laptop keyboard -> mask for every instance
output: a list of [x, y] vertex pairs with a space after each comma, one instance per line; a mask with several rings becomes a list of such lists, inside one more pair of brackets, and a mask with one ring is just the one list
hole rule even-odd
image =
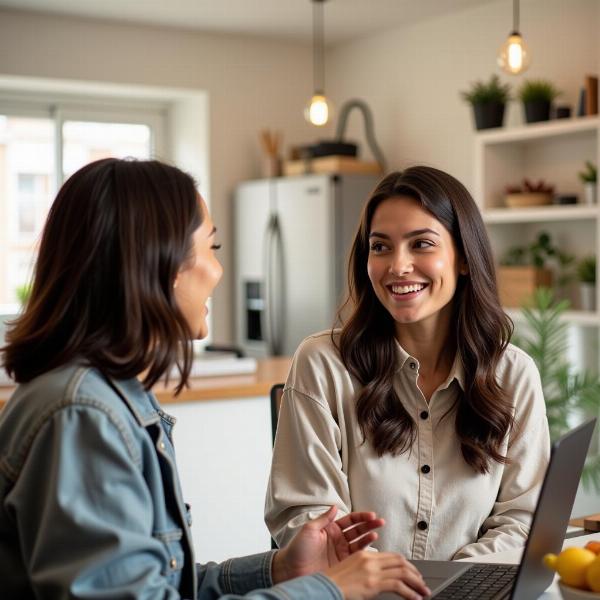
[[501, 600], [509, 598], [518, 569], [518, 565], [483, 564], [476, 564], [435, 596], [436, 600]]

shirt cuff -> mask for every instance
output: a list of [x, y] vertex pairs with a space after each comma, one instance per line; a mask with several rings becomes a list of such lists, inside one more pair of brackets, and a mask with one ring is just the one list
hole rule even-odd
[[274, 592], [279, 589], [283, 592], [282, 597], [287, 598], [318, 598], [321, 600], [344, 600], [340, 589], [328, 577], [321, 573], [313, 573], [315, 574], [300, 577], [286, 581], [272, 588]]

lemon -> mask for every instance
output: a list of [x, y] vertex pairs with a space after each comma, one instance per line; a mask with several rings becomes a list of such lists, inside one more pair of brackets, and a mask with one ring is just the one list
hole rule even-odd
[[600, 592], [600, 556], [596, 556], [595, 560], [589, 564], [586, 570], [586, 581], [590, 589], [595, 592]]
[[[559, 575], [562, 581], [567, 585], [583, 589], [587, 589], [586, 572], [589, 565], [597, 559], [596, 555], [592, 552], [583, 548], [575, 547], [565, 548], [558, 556], [549, 554], [544, 557], [544, 563], [550, 568], [556, 571]], [[598, 569], [598, 581], [600, 584], [600, 566]]]

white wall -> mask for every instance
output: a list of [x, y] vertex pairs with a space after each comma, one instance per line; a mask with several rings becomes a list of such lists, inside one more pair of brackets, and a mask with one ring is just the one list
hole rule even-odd
[[279, 128], [285, 133], [285, 145], [309, 141], [315, 133], [302, 119], [302, 109], [312, 87], [312, 61], [310, 44], [289, 43], [249, 37], [207, 34], [177, 29], [116, 23], [4, 10], [0, 10], [0, 75], [53, 78], [202, 90], [207, 92], [209, 109], [210, 166], [209, 170], [212, 213], [224, 246], [219, 253], [226, 270], [223, 280], [216, 292], [212, 312], [214, 320], [213, 332], [215, 341], [233, 340], [232, 278], [231, 193], [239, 181], [260, 176], [259, 130], [264, 127]]
[[[365, 98], [374, 113], [377, 138], [391, 168], [401, 168], [413, 163], [426, 163], [448, 171], [473, 189], [474, 130], [470, 108], [458, 95], [474, 80], [486, 78], [497, 71], [505, 80], [517, 85], [525, 78], [550, 78], [565, 94], [559, 100], [576, 106], [578, 92], [586, 73], [598, 73], [600, 64], [600, 3], [596, 0], [521, 0], [521, 30], [532, 54], [532, 65], [525, 74], [518, 76], [503, 75], [496, 66], [496, 54], [512, 26], [512, 1], [501, 0], [397, 29], [339, 46], [330, 52], [327, 68], [330, 91], [337, 104], [353, 97]], [[522, 122], [521, 107], [514, 101], [508, 111], [506, 125]], [[363, 140], [361, 119], [353, 117], [347, 138]]]

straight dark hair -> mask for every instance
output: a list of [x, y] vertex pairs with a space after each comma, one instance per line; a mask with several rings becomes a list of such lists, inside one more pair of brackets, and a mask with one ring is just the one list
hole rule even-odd
[[345, 306], [352, 306], [352, 311], [342, 328], [339, 349], [344, 364], [363, 386], [356, 403], [357, 417], [364, 438], [371, 442], [378, 455], [403, 453], [410, 449], [416, 438], [416, 425], [396, 394], [393, 383], [397, 362], [394, 320], [375, 295], [367, 271], [371, 222], [376, 209], [386, 198], [409, 197], [415, 199], [443, 225], [451, 235], [459, 256], [463, 257], [468, 267], [468, 275], [459, 277], [454, 298], [454, 331], [450, 332], [457, 344], [457, 351], [464, 367], [466, 388], [457, 402], [456, 429], [464, 459], [476, 472], [488, 473], [490, 460], [505, 463], [507, 458], [501, 454], [502, 442], [513, 424], [511, 400], [497, 382], [496, 375], [497, 366], [513, 332], [513, 323], [502, 310], [498, 295], [492, 252], [481, 215], [470, 194], [460, 182], [445, 172], [425, 166], [417, 166], [386, 176], [378, 185], [366, 203], [350, 254], [348, 274], [349, 296]]
[[93, 162], [80, 169], [64, 183], [51, 207], [42, 235], [30, 296], [24, 311], [10, 326], [2, 352], [5, 369], [19, 383], [26, 382], [43, 373], [77, 359], [96, 368], [109, 377], [126, 380], [145, 372], [144, 386], [148, 389], [176, 364], [181, 375], [176, 394], [187, 384], [192, 362], [192, 333], [176, 303], [173, 288], [175, 278], [191, 253], [193, 233], [203, 221], [194, 179], [177, 168], [157, 161], [123, 160], [110, 158]]

